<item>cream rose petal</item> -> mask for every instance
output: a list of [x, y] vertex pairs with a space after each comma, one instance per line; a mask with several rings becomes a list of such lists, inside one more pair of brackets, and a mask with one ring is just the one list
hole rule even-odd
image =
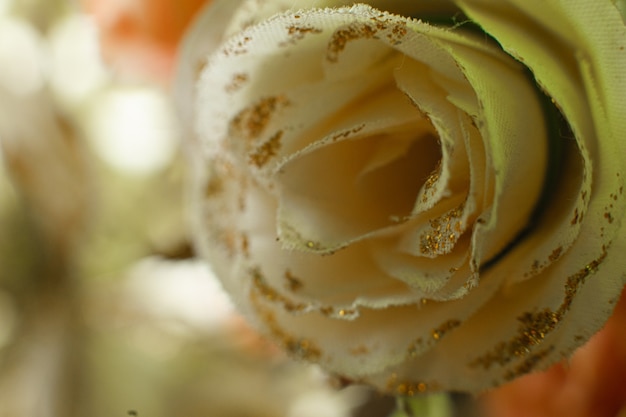
[[187, 31], [185, 38], [180, 47], [179, 55], [185, 58], [177, 60], [175, 83], [175, 96], [177, 107], [184, 126], [192, 126], [195, 118], [193, 105], [194, 101], [188, 99], [195, 96], [195, 90], [196, 76], [206, 63], [206, 56], [214, 51], [224, 39], [224, 31], [243, 0], [213, 0], [204, 7], [206, 8], [197, 14], [198, 16]]
[[[610, 241], [614, 232], [620, 228], [621, 221], [607, 222], [607, 217], [620, 217], [624, 206], [620, 195], [614, 203], [608, 203], [623, 185], [624, 149], [626, 145], [622, 139], [626, 117], [626, 76], [623, 70], [626, 64], [626, 56], [623, 52], [626, 29], [619, 21], [615, 8], [607, 2], [590, 3], [585, 1], [540, 3], [549, 11], [540, 13], [532, 2], [502, 1], [502, 7], [496, 8], [486, 1], [459, 2], [470, 16], [496, 37], [511, 54], [522, 59], [534, 73], [538, 81], [561, 109], [572, 128], [582, 158], [583, 172], [579, 201], [570, 218], [574, 226], [585, 219], [591, 235], [603, 235], [605, 244]], [[572, 234], [565, 229], [551, 234], [548, 244], [541, 247], [543, 251], [569, 246]], [[593, 213], [585, 207], [587, 198], [604, 200]], [[507, 13], [527, 17], [515, 19], [516, 24], [502, 24]], [[534, 31], [530, 27], [542, 28], [541, 24], [551, 28], [555, 35]], [[579, 179], [573, 175], [564, 181], [566, 188], [570, 182], [576, 183]], [[536, 255], [530, 258], [544, 260], [545, 256]], [[591, 251], [599, 253], [601, 248], [597, 247]]]
[[[350, 0], [243, 0], [243, 3], [230, 23], [227, 33], [231, 35], [269, 18], [278, 13], [289, 11], [307, 10], [313, 8], [334, 8], [350, 6], [361, 2]], [[394, 0], [374, 0], [366, 2], [369, 6], [403, 16], [428, 16], [436, 18], [453, 16], [459, 13], [460, 9], [455, 5], [453, 0], [422, 0], [418, 1]]]
[[[563, 357], [603, 324], [624, 282], [624, 237], [618, 235], [624, 211], [623, 191], [624, 143], [618, 139], [625, 125], [623, 60], [624, 28], [612, 3], [588, 11], [583, 1], [546, 3], [555, 16], [549, 20], [522, 1], [465, 0], [457, 3], [510, 53], [524, 62], [569, 121], [575, 140], [564, 142], [555, 195], [542, 202], [544, 174], [549, 151], [541, 97], [523, 68], [483, 38], [382, 13], [365, 6], [296, 12], [276, 17], [238, 33], [210, 60], [200, 82], [197, 130], [205, 150], [196, 155], [201, 170], [195, 198], [203, 213], [197, 219], [199, 246], [240, 306], [292, 354], [322, 364], [327, 369], [394, 393], [411, 394], [429, 389], [480, 391]], [[385, 167], [396, 167], [405, 155], [425, 159], [415, 181], [392, 181], [400, 194], [411, 188], [411, 206], [404, 198], [384, 197], [389, 204], [354, 194], [354, 184], [381, 185], [375, 174]], [[248, 3], [232, 26], [241, 29], [242, 15], [261, 20], [267, 10], [309, 5], [305, 2]], [[411, 155], [413, 143], [430, 143], [430, 134], [439, 137], [441, 150]], [[460, 225], [447, 244], [439, 237], [440, 225], [455, 220]], [[410, 77], [413, 70], [423, 75], [422, 83]], [[417, 254], [418, 241], [426, 246]]]
[[[543, 268], [558, 260], [557, 265], [550, 266], [540, 278], [562, 280], [567, 299], [550, 301], [552, 312], [567, 306], [566, 322], [547, 338], [542, 348], [550, 350], [539, 358], [545, 364], [567, 355], [580, 343], [590, 337], [608, 317], [624, 283], [625, 262], [616, 254], [622, 253], [625, 237], [621, 229], [625, 210], [623, 191], [626, 144], [623, 139], [626, 122], [626, 74], [626, 55], [623, 51], [626, 43], [626, 29], [614, 7], [608, 2], [541, 2], [541, 8], [550, 7], [549, 13], [537, 11], [538, 4], [510, 1], [509, 9], [494, 9], [487, 1], [460, 2], [470, 16], [496, 37], [509, 52], [524, 59], [543, 87], [559, 106], [572, 127], [583, 162], [569, 162], [583, 172], [577, 205], [569, 223], [563, 221], [557, 230], [526, 240], [519, 249]], [[540, 34], [527, 28], [537, 24], [518, 19], [512, 24], [502, 25], [503, 14], [517, 9], [517, 15], [528, 16], [537, 23], [551, 15], [552, 42], [541, 51], [537, 47], [546, 41]], [[575, 189], [580, 180], [574, 170], [566, 169], [563, 175], [563, 188]], [[561, 240], [572, 235], [568, 228], [581, 228], [568, 251]], [[514, 277], [523, 278], [518, 269], [512, 271]], [[572, 58], [563, 57], [564, 51], [570, 51]], [[531, 266], [528, 276], [536, 273]], [[515, 293], [517, 287], [511, 287], [511, 294]], [[528, 36], [519, 37], [522, 30]]]

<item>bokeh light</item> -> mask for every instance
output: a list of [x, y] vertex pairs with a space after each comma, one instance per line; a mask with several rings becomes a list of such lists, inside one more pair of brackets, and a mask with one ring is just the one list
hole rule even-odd
[[[195, 259], [186, 218], [186, 166], [182, 157], [182, 131], [166, 83], [158, 77], [127, 77], [104, 65], [95, 19], [76, 9], [80, 2], [59, 0], [0, 0], [0, 417], [125, 417], [132, 411], [140, 417], [203, 416], [218, 417], [306, 417], [311, 416], [348, 417], [365, 396], [362, 390], [335, 391], [316, 367], [292, 362], [245, 324], [207, 265]], [[202, 2], [193, 0], [189, 3], [197, 8]]]
[[43, 53], [43, 43], [41, 38], [34, 28], [17, 18], [5, 17], [0, 16], [0, 64], [0, 87], [12, 94], [19, 97], [31, 94], [41, 88], [44, 82]]
[[88, 126], [90, 137], [99, 156], [113, 167], [129, 174], [149, 174], [164, 168], [172, 160], [178, 140], [178, 128], [171, 105], [163, 93], [153, 88], [138, 87], [120, 87], [104, 93], [93, 106]]
[[52, 30], [49, 38], [51, 58], [50, 80], [52, 88], [60, 99], [67, 101], [68, 105], [79, 105], [89, 98], [89, 94], [103, 87], [107, 81], [109, 76], [101, 60], [97, 35], [97, 29], [92, 19], [84, 15], [76, 14], [66, 17], [56, 24]]

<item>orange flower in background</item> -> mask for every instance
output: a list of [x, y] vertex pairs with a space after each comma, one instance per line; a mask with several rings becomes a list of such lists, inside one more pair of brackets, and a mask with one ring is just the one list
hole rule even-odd
[[491, 392], [483, 398], [487, 417], [603, 417], [626, 416], [626, 331], [626, 289], [625, 289], [613, 315], [604, 328], [574, 354], [569, 363], [555, 365], [546, 372], [530, 374]]
[[153, 80], [168, 83], [172, 76], [178, 43], [188, 25], [200, 8], [211, 0], [82, 0], [83, 9], [93, 15], [100, 32], [100, 39], [103, 57], [109, 66], [119, 74], [128, 77]]

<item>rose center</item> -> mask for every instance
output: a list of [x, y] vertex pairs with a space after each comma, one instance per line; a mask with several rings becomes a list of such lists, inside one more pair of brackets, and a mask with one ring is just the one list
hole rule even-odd
[[305, 154], [283, 167], [280, 181], [282, 193], [280, 215], [282, 232], [290, 233], [308, 249], [330, 251], [343, 247], [380, 229], [395, 225], [410, 215], [415, 205], [418, 193], [441, 159], [441, 149], [438, 141], [424, 120], [419, 120], [389, 129], [339, 141]]

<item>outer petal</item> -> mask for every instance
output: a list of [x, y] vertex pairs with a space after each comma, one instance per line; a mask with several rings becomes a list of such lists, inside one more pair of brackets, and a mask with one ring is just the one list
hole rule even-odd
[[243, 0], [213, 0], [205, 6], [204, 10], [199, 12], [196, 19], [188, 30], [179, 50], [179, 57], [177, 64], [175, 82], [175, 94], [177, 106], [184, 125], [190, 128], [193, 124], [193, 111], [194, 100], [190, 99], [195, 96], [195, 85], [199, 71], [205, 66], [207, 55], [213, 52], [224, 39], [224, 31]]
[[[613, 303], [625, 282], [625, 263], [618, 253], [622, 253], [626, 235], [622, 232], [626, 202], [623, 190], [626, 173], [626, 143], [623, 139], [626, 128], [626, 55], [626, 27], [611, 2], [561, 1], [540, 2], [514, 1], [500, 2], [497, 7], [486, 0], [458, 1], [468, 15], [499, 40], [505, 49], [525, 63], [534, 73], [538, 81], [559, 106], [571, 126], [583, 160], [583, 186], [578, 199], [589, 206], [576, 212], [569, 225], [565, 224], [550, 235], [530, 238], [524, 244], [525, 256], [548, 264], [558, 259], [558, 265], [547, 270], [538, 279], [564, 279], [565, 291], [572, 291], [570, 278], [584, 275], [583, 270], [594, 274], [593, 279], [583, 280], [577, 284], [575, 293], [580, 295], [575, 299], [562, 325], [549, 340], [558, 346], [540, 358], [545, 364], [567, 355], [601, 326], [611, 313]], [[561, 258], [561, 245], [557, 239], [568, 234], [566, 227], [579, 225], [581, 229], [571, 249]], [[548, 259], [538, 254], [543, 250], [551, 245], [554, 249]], [[565, 183], [575, 181], [575, 172], [566, 171]], [[511, 287], [510, 293], [514, 295], [518, 287]], [[590, 184], [592, 190], [587, 192], [585, 184]], [[548, 27], [551, 35], [545, 34]]]
[[365, 1], [343, 0], [245, 0], [239, 10], [229, 29], [230, 34], [236, 33], [244, 28], [267, 19], [278, 13], [289, 11], [307, 10], [313, 8], [335, 8], [364, 3], [372, 7], [392, 13], [408, 17], [418, 17], [447, 18], [456, 14], [460, 11], [453, 0], [422, 0], [418, 1], [396, 0], [377, 0]]

